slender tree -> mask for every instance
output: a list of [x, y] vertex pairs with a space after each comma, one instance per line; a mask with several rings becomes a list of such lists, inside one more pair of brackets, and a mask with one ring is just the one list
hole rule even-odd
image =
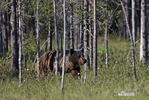
[[[81, 12], [80, 26], [80, 44], [79, 48], [81, 49], [85, 49], [83, 48], [84, 44], [83, 39], [84, 41], [84, 36], [83, 23], [83, 13]], [[82, 10], [84, 6], [84, 0], [80, 0], [80, 10]]]
[[56, 9], [56, 0], [53, 0], [54, 12], [54, 20], [55, 28], [55, 32], [56, 46], [56, 68], [55, 73], [57, 76], [59, 65], [59, 43], [58, 36], [59, 38], [57, 27], [57, 22]]
[[140, 61], [144, 64], [148, 63], [147, 62], [147, 50], [148, 48], [147, 47], [148, 43], [147, 45], [148, 38], [148, 34], [146, 30], [147, 29], [146, 24], [147, 26], [147, 21], [145, 17], [147, 16], [145, 16], [146, 12], [145, 8], [146, 6], [146, 0], [141, 0], [141, 29], [140, 44]]
[[[87, 45], [88, 38], [87, 35], [88, 37], [87, 28], [87, 0], [84, 0], [84, 55], [87, 60], [88, 55], [88, 51], [87, 48], [88, 50]], [[87, 72], [88, 64], [86, 63], [84, 67], [85, 72], [84, 75], [84, 81], [86, 81], [87, 77]]]
[[[0, 53], [3, 53], [3, 47], [2, 34], [2, 23], [1, 25], [2, 21], [2, 11], [0, 6]], [[1, 7], [1, 2], [0, 5]]]
[[132, 61], [133, 59], [132, 63], [133, 62], [132, 66], [133, 74], [134, 81], [138, 80], [137, 79], [136, 70], [135, 57], [135, 44], [133, 40], [133, 36], [130, 30], [130, 28], [128, 23], [128, 19], [127, 18], [126, 13], [122, 0], [120, 0], [122, 6], [122, 10], [123, 10], [126, 22], [126, 23], [128, 30], [131, 41], [131, 45], [132, 55]]
[[18, 55], [19, 57], [18, 50], [18, 38], [17, 29], [17, 25], [16, 10], [16, 4], [17, 6], [16, 0], [11, 0], [11, 5], [12, 3], [11, 10], [11, 40], [12, 54], [12, 75], [15, 76], [18, 74], [18, 68], [19, 70], [18, 61]]
[[136, 13], [135, 8], [135, 1], [137, 0], [132, 0], [131, 5], [132, 3], [132, 11], [131, 9], [132, 13], [132, 32], [134, 45], [136, 40], [136, 36], [135, 25], [136, 25], [135, 18], [135, 11]]
[[19, 16], [19, 29], [18, 27], [19, 31], [19, 86], [21, 86], [22, 80], [21, 82], [22, 78], [22, 31], [21, 26], [22, 28], [21, 14], [21, 0], [18, 0], [19, 6], [18, 10], [19, 14], [18, 18]]
[[73, 19], [73, 1], [71, 0], [70, 5], [70, 48], [73, 49], [74, 49], [74, 32]]
[[92, 26], [93, 26], [92, 23], [91, 14], [92, 8], [92, 4], [91, 0], [89, 0], [89, 34], [90, 38], [89, 36], [90, 41], [89, 39], [90, 43], [90, 66], [92, 66], [93, 62], [93, 39]]
[[106, 58], [106, 67], [108, 67], [108, 18], [107, 20], [108, 16], [108, 6], [107, 2], [109, 1], [106, 0], [106, 19], [105, 32], [105, 44]]
[[48, 33], [49, 31], [48, 36], [48, 46], [49, 50], [52, 50], [52, 38], [51, 25], [51, 18], [49, 16], [49, 26], [48, 30], [49, 28]]
[[37, 6], [36, 11], [36, 33], [37, 47], [37, 80], [40, 80], [40, 70], [39, 67], [40, 69], [39, 60], [39, 53], [40, 49], [39, 36], [39, 13], [38, 15], [39, 11], [39, 0], [37, 0], [37, 3], [36, 8]]
[[[126, 15], [128, 21], [129, 18], [129, 0], [126, 0], [125, 5]], [[129, 38], [129, 35], [127, 25], [126, 26], [126, 32], [125, 37], [128, 41]]]
[[140, 31], [141, 27], [140, 29], [141, 25], [141, 0], [136, 0], [136, 36], [139, 37], [140, 37], [140, 33], [142, 33]]
[[2, 38], [3, 42], [3, 53], [6, 53], [8, 50], [8, 37], [7, 26], [7, 22], [6, 11], [2, 11], [2, 34], [3, 40]]
[[96, 20], [97, 16], [97, 15], [96, 11], [97, 13], [96, 9], [97, 5], [97, 0], [93, 0], [93, 5], [94, 11], [93, 9], [94, 13], [94, 35], [93, 42], [94, 40], [93, 45], [93, 69], [94, 77], [94, 81], [96, 81], [97, 71], [97, 18]]
[[63, 7], [64, 21], [64, 41], [63, 54], [63, 62], [62, 71], [62, 75], [61, 88], [62, 92], [64, 92], [64, 82], [65, 68], [65, 56], [66, 52], [65, 54], [66, 48], [66, 36], [65, 38], [66, 34], [66, 11], [65, 13], [66, 2], [67, 1], [63, 0]]

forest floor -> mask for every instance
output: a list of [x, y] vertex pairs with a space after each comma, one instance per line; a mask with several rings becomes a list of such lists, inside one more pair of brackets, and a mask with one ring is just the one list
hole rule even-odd
[[[37, 81], [35, 77], [36, 77], [35, 73], [34, 73], [32, 65], [34, 60], [35, 46], [35, 41], [32, 40], [26, 40], [25, 45], [25, 49], [29, 51], [28, 52], [27, 59], [28, 59], [27, 66], [28, 70], [25, 69], [27, 68], [23, 68], [23, 83], [21, 87], [18, 87], [18, 78], [12, 78], [10, 74], [11, 66], [11, 59], [8, 59], [5, 66], [2, 65], [4, 61], [4, 57], [0, 57], [0, 100], [142, 100], [149, 100], [149, 67], [144, 67], [140, 64], [139, 59], [139, 43], [137, 43], [136, 48], [136, 63], [137, 77], [138, 81], [134, 82], [133, 77], [132, 65], [131, 48], [131, 43], [128, 41], [122, 40], [120, 39], [110, 38], [109, 43], [109, 67], [107, 68], [105, 64], [105, 55], [104, 38], [99, 38], [98, 45], [98, 74], [96, 82], [93, 82], [93, 77], [92, 66], [89, 71], [88, 69], [87, 75], [87, 79], [86, 83], [81, 82], [81, 80], [72, 78], [69, 74], [66, 75], [65, 80], [65, 90], [64, 94], [61, 93], [60, 88], [61, 81], [61, 77], [59, 76], [56, 78], [54, 75], [50, 74], [46, 77], [42, 77], [40, 81]], [[82, 74], [84, 73], [83, 68], [82, 66]], [[28, 44], [32, 42], [30, 41], [33, 41], [33, 44]], [[10, 55], [10, 51], [7, 55], [7, 56]]]

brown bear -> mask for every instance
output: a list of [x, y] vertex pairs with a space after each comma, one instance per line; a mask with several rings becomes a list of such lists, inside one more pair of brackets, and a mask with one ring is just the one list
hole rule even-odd
[[[80, 66], [81, 66], [85, 64], [87, 60], [84, 57], [83, 53], [80, 51], [75, 50], [71, 49], [72, 50], [66, 50], [66, 57], [65, 68], [65, 72], [67, 73], [71, 73], [73, 77], [74, 76], [80, 76]], [[44, 74], [47, 74], [45, 73], [52, 71], [50, 72], [55, 72], [56, 66], [55, 62], [56, 52], [54, 49], [53, 51], [49, 51], [44, 53], [40, 58], [40, 72]], [[60, 51], [59, 54], [59, 66], [58, 70], [61, 74], [62, 73], [62, 69], [63, 57], [63, 52]], [[37, 70], [37, 66], [35, 66], [35, 71], [37, 71], [36, 68]]]

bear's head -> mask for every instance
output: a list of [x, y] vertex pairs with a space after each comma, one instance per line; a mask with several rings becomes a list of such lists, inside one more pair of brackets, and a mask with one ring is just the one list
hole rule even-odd
[[72, 75], [73, 76], [80, 76], [80, 66], [84, 65], [87, 61], [84, 57], [83, 53], [81, 52], [83, 51], [75, 51], [72, 49], [70, 49], [69, 54], [69, 62], [73, 64], [70, 65], [73, 65], [69, 67], [70, 72]]
[[69, 52], [69, 61], [73, 63], [77, 66], [79, 66], [84, 65], [87, 61], [84, 57], [84, 53], [83, 55], [82, 51], [74, 51], [72, 48]]

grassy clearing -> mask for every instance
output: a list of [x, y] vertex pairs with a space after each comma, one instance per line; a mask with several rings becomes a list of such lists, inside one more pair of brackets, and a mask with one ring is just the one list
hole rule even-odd
[[[145, 67], [142, 67], [138, 60], [139, 56], [139, 44], [137, 45], [136, 52], [136, 60], [137, 72], [138, 80], [135, 84], [133, 81], [132, 72], [131, 62], [131, 58], [130, 43], [127, 41], [120, 40], [114, 39], [110, 39], [109, 44], [109, 55], [110, 64], [109, 68], [106, 68], [105, 64], [105, 60], [104, 39], [100, 38], [98, 42], [98, 75], [96, 83], [93, 82], [93, 77], [92, 68], [88, 71], [87, 78], [88, 76], [87, 82], [84, 84], [81, 80], [72, 78], [69, 74], [66, 75], [65, 79], [65, 91], [64, 95], [61, 94], [60, 89], [61, 78], [58, 75], [57, 79], [54, 75], [50, 74], [48, 76], [41, 79], [40, 82], [36, 81], [32, 66], [33, 59], [33, 55], [29, 55], [28, 58], [29, 59], [28, 64], [29, 71], [27, 71], [24, 67], [23, 72], [23, 84], [21, 88], [18, 88], [18, 79], [16, 78], [11, 78], [10, 76], [11, 64], [11, 60], [8, 60], [6, 66], [2, 66], [3, 60], [5, 58], [1, 58], [0, 63], [0, 100], [138, 100], [136, 99], [148, 100], [149, 98], [149, 68]], [[132, 93], [136, 96], [128, 97], [130, 96], [114, 96], [123, 91], [126, 93]], [[30, 53], [34, 52], [34, 48], [30, 50]], [[82, 74], [84, 73], [83, 68], [82, 66]]]

